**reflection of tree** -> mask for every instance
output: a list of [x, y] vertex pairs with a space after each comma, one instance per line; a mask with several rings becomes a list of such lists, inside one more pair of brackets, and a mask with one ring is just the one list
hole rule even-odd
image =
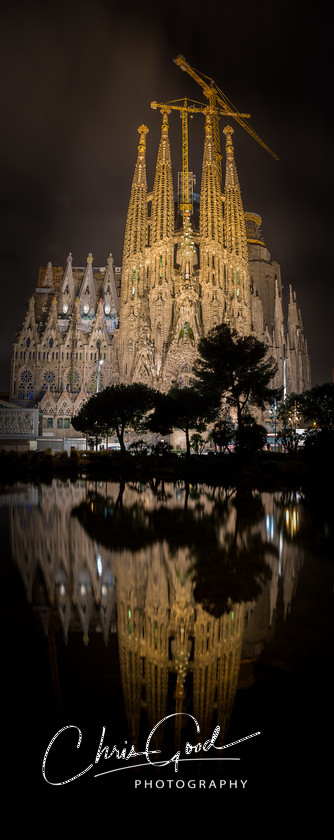
[[[269, 554], [278, 555], [275, 547], [263, 540], [260, 533], [251, 533], [251, 529], [262, 519], [264, 511], [260, 496], [238, 490], [233, 501], [236, 512], [234, 533], [226, 534], [223, 547], [216, 539], [216, 532], [210, 531], [206, 545], [199, 547], [194, 568], [195, 587], [194, 592], [195, 599], [201, 603], [206, 610], [217, 617], [230, 608], [232, 603], [239, 603], [256, 600], [262, 590], [263, 586], [271, 577], [271, 570], [264, 558]], [[226, 520], [229, 512], [229, 499], [217, 499], [213, 513], [218, 523]]]
[[[164, 501], [165, 502], [172, 498], [172, 494], [167, 491], [165, 485], [165, 481], [157, 478], [152, 477], [149, 481], [149, 486], [151, 490], [153, 495], [160, 501]], [[139, 495], [141, 495], [147, 491], [147, 485], [140, 482], [135, 483], [137, 484], [131, 483], [128, 485], [131, 490]]]
[[226, 547], [222, 548], [212, 542], [206, 546], [204, 551], [199, 551], [194, 568], [194, 597], [208, 612], [217, 617], [230, 609], [233, 603], [241, 603], [256, 600], [262, 590], [263, 586], [271, 577], [271, 569], [264, 560], [267, 553], [277, 554], [276, 549], [264, 541], [259, 533], [249, 537], [247, 546], [239, 546], [233, 535], [228, 535]]
[[[211, 512], [206, 514], [201, 503], [191, 510], [188, 505], [189, 497], [195, 499], [200, 496], [198, 490], [187, 482], [178, 489], [184, 493], [184, 508], [168, 508], [162, 505], [154, 509], [146, 509], [140, 498], [135, 504], [124, 508], [120, 501], [124, 492], [124, 483], [120, 488], [117, 502], [107, 500], [98, 494], [94, 494], [73, 511], [72, 515], [77, 516], [91, 538], [98, 540], [100, 544], [111, 550], [133, 549], [137, 551], [158, 544], [167, 543], [172, 557], [182, 548], [187, 549], [193, 581], [195, 600], [214, 616], [218, 617], [231, 608], [231, 604], [252, 601], [258, 597], [264, 584], [271, 578], [271, 571], [265, 559], [268, 554], [277, 554], [277, 550], [269, 543], [263, 540], [260, 533], [252, 531], [263, 515], [263, 507], [260, 497], [250, 492], [237, 492], [233, 500], [235, 511], [234, 533], [227, 533], [223, 527], [231, 513], [229, 497], [218, 494]], [[158, 491], [155, 487], [155, 495], [159, 499]]]

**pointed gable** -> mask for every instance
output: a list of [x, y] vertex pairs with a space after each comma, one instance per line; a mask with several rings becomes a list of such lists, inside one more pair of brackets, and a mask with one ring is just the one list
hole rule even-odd
[[107, 262], [107, 267], [102, 289], [102, 295], [104, 302], [104, 310], [107, 317], [118, 316], [119, 312], [119, 299], [117, 293], [114, 269], [114, 264], [112, 255], [110, 252]]
[[87, 257], [87, 265], [79, 293], [80, 309], [84, 316], [94, 314], [96, 305], [96, 296], [95, 283], [93, 273], [93, 257], [90, 252]]
[[[61, 344], [62, 340], [59, 328], [58, 321], [58, 308], [57, 301], [56, 297], [53, 297], [50, 309], [46, 323], [43, 338], [43, 340], [51, 346], [55, 344]], [[52, 344], [50, 344], [51, 340]]]
[[73, 276], [72, 269], [72, 254], [70, 253], [68, 254], [66, 268], [64, 274], [60, 293], [59, 302], [59, 309], [61, 314], [66, 315], [70, 309], [74, 299], [75, 292]]

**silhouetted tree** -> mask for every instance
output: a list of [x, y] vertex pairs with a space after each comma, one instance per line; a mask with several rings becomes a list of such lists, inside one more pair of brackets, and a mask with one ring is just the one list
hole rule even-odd
[[90, 439], [95, 443], [96, 448], [101, 439], [101, 435], [105, 435], [107, 432], [107, 428], [96, 411], [95, 402], [96, 397], [94, 396], [83, 405], [77, 415], [72, 416], [71, 424], [76, 431], [80, 432], [86, 436], [86, 442]]
[[252, 454], [264, 448], [267, 438], [267, 432], [265, 427], [255, 422], [249, 414], [243, 418], [243, 422], [235, 432], [234, 438], [237, 452], [244, 454]]
[[233, 442], [234, 436], [234, 429], [233, 425], [230, 420], [223, 418], [217, 421], [214, 426], [209, 436], [213, 441], [216, 447], [219, 446], [220, 453], [230, 451], [230, 446]]
[[334, 431], [334, 383], [326, 383], [322, 385], [317, 385], [308, 391], [304, 392], [301, 396], [301, 408], [304, 420], [311, 427], [323, 430]]
[[142, 383], [134, 383], [130, 385], [119, 384], [107, 387], [89, 400], [83, 407], [77, 416], [73, 418], [72, 423], [73, 427], [87, 434], [86, 423], [89, 427], [89, 432], [93, 433], [90, 427], [91, 422], [95, 422], [100, 432], [108, 433], [112, 432], [116, 434], [120, 444], [121, 451], [125, 453], [124, 432], [127, 426], [137, 431], [141, 431], [147, 414], [154, 406], [157, 399], [157, 392]]
[[210, 331], [207, 336], [201, 339], [198, 346], [199, 356], [194, 365], [194, 371], [197, 381], [195, 386], [199, 392], [211, 399], [218, 405], [224, 400], [228, 407], [236, 411], [238, 429], [242, 426], [244, 418], [252, 406], [262, 409], [269, 403], [280, 396], [281, 390], [270, 387], [270, 383], [273, 379], [277, 371], [277, 364], [268, 354], [268, 347], [253, 336], [240, 336], [235, 330], [231, 330], [227, 325], [221, 324]]
[[204, 395], [200, 394], [193, 387], [178, 388], [174, 387], [165, 395], [161, 395], [156, 405], [155, 410], [150, 417], [148, 421], [148, 427], [151, 431], [158, 432], [164, 435], [171, 433], [174, 427], [184, 431], [186, 439], [186, 452], [189, 457], [190, 454], [190, 430], [194, 428], [197, 432], [204, 431], [206, 427], [206, 423], [213, 419], [217, 414], [218, 408], [211, 403]]

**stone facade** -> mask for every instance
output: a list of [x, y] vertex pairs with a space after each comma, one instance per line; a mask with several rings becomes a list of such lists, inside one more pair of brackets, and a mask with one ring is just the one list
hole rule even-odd
[[77, 436], [71, 426], [71, 418], [92, 394], [113, 383], [141, 381], [166, 392], [173, 382], [185, 387], [190, 384], [199, 339], [218, 323], [227, 323], [242, 335], [253, 334], [265, 343], [279, 366], [274, 385], [284, 386], [286, 392], [305, 390], [311, 386], [310, 363], [302, 321], [295, 294], [290, 287], [287, 325], [284, 320], [280, 267], [271, 257], [262, 237], [260, 216], [253, 213], [244, 213], [232, 139], [233, 129], [228, 126], [224, 129], [226, 144], [225, 186], [221, 185], [220, 166], [216, 156], [210, 110], [206, 109], [201, 192], [199, 197], [192, 192], [190, 208], [185, 210], [174, 197], [171, 156], [168, 133], [168, 108], [163, 108], [162, 129], [152, 194], [147, 189], [145, 154], [147, 126], [138, 128], [140, 137], [125, 230], [122, 267], [115, 267], [110, 254], [105, 267], [93, 268], [93, 256], [88, 254], [86, 267], [72, 267], [72, 254], [68, 256], [65, 270], [49, 265], [40, 271], [37, 288], [30, 300], [25, 319], [13, 346], [11, 377], [11, 399], [23, 406], [39, 405], [43, 413], [44, 433], [62, 436]]
[[87, 398], [115, 379], [115, 363], [113, 351], [113, 336], [119, 320], [120, 280], [121, 274], [120, 269], [114, 267], [112, 256], [108, 257], [107, 266], [93, 271], [92, 254], [88, 255], [86, 268], [72, 268], [72, 254], [69, 254], [65, 271], [54, 269], [50, 262], [45, 271], [39, 274], [39, 284], [30, 300], [24, 322], [13, 346], [11, 377], [11, 399], [23, 406], [38, 404], [43, 414], [43, 432], [51, 435], [77, 437], [77, 433], [71, 428], [71, 418], [80, 408]]

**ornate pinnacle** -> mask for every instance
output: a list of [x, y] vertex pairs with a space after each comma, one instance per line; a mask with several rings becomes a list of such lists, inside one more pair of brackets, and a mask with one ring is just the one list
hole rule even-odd
[[140, 136], [140, 138], [138, 150], [140, 151], [144, 151], [146, 146], [145, 136], [148, 132], [149, 130], [147, 126], [143, 125], [142, 125], [137, 129]]
[[233, 134], [234, 133], [234, 129], [230, 126], [226, 126], [223, 130], [223, 132], [226, 136], [226, 152], [229, 153], [233, 153], [232, 133]]
[[205, 129], [207, 133], [212, 133], [212, 109], [208, 106], [202, 111], [204, 111], [206, 118]]
[[171, 111], [170, 110], [167, 106], [163, 106], [160, 110], [160, 111], [163, 116], [162, 129], [165, 134], [168, 130], [168, 124], [169, 126], [168, 119], [168, 115]]

